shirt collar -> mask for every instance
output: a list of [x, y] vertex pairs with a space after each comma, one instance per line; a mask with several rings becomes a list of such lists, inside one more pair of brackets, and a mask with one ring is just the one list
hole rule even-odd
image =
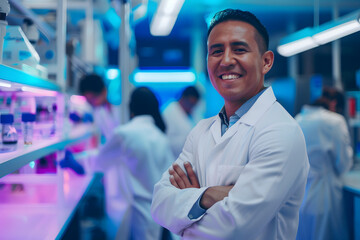
[[[239, 119], [253, 106], [256, 101], [267, 88], [265, 88], [262, 90], [254, 96], [245, 102], [242, 106], [238, 108], [234, 114], [235, 116], [236, 114], [238, 119]], [[218, 114], [221, 120], [221, 123], [226, 125], [227, 126], [229, 125], [229, 121], [227, 115], [226, 116], [225, 106], [223, 106], [221, 110]]]

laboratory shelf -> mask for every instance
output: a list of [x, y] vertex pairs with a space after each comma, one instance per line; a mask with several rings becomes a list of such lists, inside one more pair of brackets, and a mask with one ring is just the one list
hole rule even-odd
[[[68, 134], [60, 133], [52, 137], [41, 139], [35, 139], [33, 145], [27, 146], [20, 141], [13, 147], [16, 148], [12, 151], [6, 152], [0, 152], [0, 178], [18, 169], [26, 164], [56, 151], [64, 149], [66, 147], [88, 138], [94, 134], [94, 129], [92, 124], [84, 124], [72, 127], [71, 130], [64, 130], [63, 132]], [[0, 145], [1, 151], [5, 151], [3, 150], [14, 146]]]
[[356, 169], [356, 170], [349, 171], [349, 172], [345, 174], [344, 179], [344, 188], [349, 191], [359, 196], [360, 196], [360, 169]]
[[[12, 198], [21, 198], [22, 202], [18, 202], [11, 199], [7, 202], [2, 201], [0, 204], [0, 225], [1, 239], [62, 239], [69, 227], [80, 205], [88, 195], [92, 187], [100, 182], [102, 174], [97, 173], [93, 175], [78, 175], [70, 169], [61, 171], [60, 176], [62, 184], [53, 183], [53, 186], [43, 189], [39, 184], [37, 195], [42, 197], [34, 198], [32, 196], [33, 188], [30, 188], [28, 183], [24, 183], [24, 189], [20, 192], [4, 192], [3, 188], [0, 192], [1, 195], [13, 195]], [[43, 193], [39, 194], [40, 190]]]
[[360, 127], [360, 120], [358, 119], [349, 119], [348, 122], [351, 128], [352, 127]]
[[16, 83], [24, 85], [43, 89], [48, 90], [57, 91], [61, 91], [61, 90], [60, 86], [55, 83], [50, 81], [50, 80], [45, 79], [26, 73], [21, 70], [17, 69], [1, 64], [0, 65], [0, 79], [14, 83]]

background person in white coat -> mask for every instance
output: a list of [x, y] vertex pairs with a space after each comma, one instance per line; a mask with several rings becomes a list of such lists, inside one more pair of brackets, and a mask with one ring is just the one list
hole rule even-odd
[[155, 221], [185, 239], [239, 239], [284, 240], [295, 239], [297, 230], [299, 209], [303, 198], [309, 166], [303, 134], [298, 124], [277, 101], [271, 88], [264, 88], [264, 76], [273, 66], [274, 53], [268, 50], [268, 35], [266, 29], [253, 14], [239, 10], [228, 9], [215, 14], [208, 31], [208, 53], [207, 62], [209, 77], [214, 87], [225, 100], [225, 104], [219, 115], [200, 121], [191, 132], [188, 137], [183, 150], [173, 167], [164, 173], [161, 180], [155, 185], [152, 206], [152, 215]]
[[107, 89], [104, 82], [103, 78], [99, 75], [93, 73], [85, 75], [80, 79], [79, 84], [79, 90], [80, 94], [84, 96], [89, 104], [93, 107], [94, 113], [93, 112], [95, 125], [101, 130], [101, 133], [104, 138], [102, 142], [103, 144], [112, 134], [114, 128], [120, 124], [120, 108], [111, 104], [107, 98]]
[[[120, 108], [111, 104], [108, 100], [107, 95], [108, 92], [103, 78], [99, 75], [94, 73], [90, 73], [81, 77], [79, 83], [79, 93], [85, 97], [87, 101], [93, 108], [93, 112], [94, 122], [95, 126], [99, 129], [100, 133], [100, 143], [103, 144], [108, 140], [113, 133], [115, 128], [120, 124]], [[109, 202], [113, 198], [117, 198], [120, 193], [119, 191], [118, 174], [115, 168], [109, 168], [104, 175], [105, 179], [105, 183], [106, 197]]]
[[124, 174], [121, 179], [125, 180], [119, 184], [131, 195], [122, 196], [124, 201], [126, 201], [130, 208], [129, 238], [125, 238], [124, 233], [119, 233], [119, 239], [152, 240], [156, 240], [161, 239], [162, 231], [162, 227], [153, 221], [150, 212], [150, 208], [154, 184], [161, 178], [161, 174], [172, 164], [174, 160], [169, 143], [165, 134], [165, 125], [160, 114], [158, 101], [153, 93], [147, 88], [141, 87], [136, 89], [131, 93], [129, 108], [131, 116], [130, 122], [114, 129], [114, 133], [100, 151], [95, 163], [95, 168], [100, 169], [116, 168], [119, 169], [119, 174]]
[[169, 139], [174, 156], [178, 157], [181, 152], [185, 142], [187, 136], [196, 123], [196, 119], [194, 119], [192, 115], [192, 111], [199, 101], [200, 95], [197, 89], [193, 86], [189, 86], [184, 89], [179, 100], [171, 102], [164, 110], [162, 114], [167, 127], [166, 133]]
[[[343, 99], [339, 92], [333, 90], [327, 89], [321, 98], [311, 105], [305, 105], [296, 118], [302, 129], [306, 140], [307, 149], [310, 165], [310, 170], [307, 182], [306, 191], [303, 203], [300, 209], [300, 219], [297, 237], [298, 240], [345, 240], [349, 239], [349, 234], [347, 220], [345, 214], [343, 195], [343, 175], [351, 168], [353, 161], [353, 151], [351, 145], [349, 133], [346, 121], [342, 115], [335, 113], [336, 109], [343, 108], [336, 103], [343, 103]], [[330, 107], [333, 111], [328, 110]]]

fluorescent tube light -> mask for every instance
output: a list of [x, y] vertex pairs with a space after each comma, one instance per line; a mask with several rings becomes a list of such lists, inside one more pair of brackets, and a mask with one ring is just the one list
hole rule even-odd
[[287, 36], [280, 41], [280, 45], [278, 46], [277, 51], [283, 56], [284, 56], [288, 57], [296, 54], [313, 48], [318, 46], [318, 45], [311, 37], [313, 33], [313, 29], [309, 28], [306, 28]]
[[179, 12], [184, 2], [184, 0], [161, 0], [161, 2], [159, 6], [158, 11], [160, 14], [171, 15], [178, 15]]
[[138, 70], [134, 75], [134, 82], [139, 83], [190, 83], [195, 82], [196, 78], [194, 72], [190, 71], [165, 70], [159, 71], [161, 70]]
[[108, 69], [106, 72], [106, 78], [109, 80], [113, 80], [119, 77], [120, 75], [120, 70], [118, 69]]
[[283, 56], [288, 57], [299, 53], [313, 48], [318, 46], [318, 44], [310, 37], [306, 37], [301, 39], [300, 39], [277, 47], [277, 51]]
[[360, 31], [360, 24], [358, 20], [351, 20], [353, 21], [346, 22], [342, 24], [335, 26], [331, 28], [318, 33], [313, 36], [314, 40], [318, 43], [321, 44], [325, 44], [327, 43], [359, 31]]
[[150, 31], [153, 36], [166, 36], [170, 34], [173, 27], [176, 21], [177, 17], [178, 16], [166, 15], [160, 15], [162, 16], [156, 15], [153, 20], [151, 24]]
[[330, 22], [326, 23], [314, 28], [307, 28], [299, 31], [288, 36], [281, 40], [280, 44], [277, 49], [280, 54], [287, 57], [310, 49], [318, 46], [335, 40], [359, 31], [360, 31], [360, 11], [356, 11], [354, 12]]
[[150, 31], [152, 35], [157, 36], [166, 36], [170, 34], [173, 27], [176, 21], [178, 15], [184, 2], [184, 0], [161, 0], [161, 1], [157, 10], [152, 20], [150, 27]]

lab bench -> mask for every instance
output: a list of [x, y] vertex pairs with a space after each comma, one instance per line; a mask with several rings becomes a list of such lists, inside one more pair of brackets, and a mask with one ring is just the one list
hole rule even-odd
[[46, 173], [42, 174], [30, 173], [9, 174], [36, 159], [57, 151], [62, 151], [67, 147], [89, 139], [93, 134], [93, 126], [89, 124], [76, 126], [69, 129], [68, 134], [62, 133], [49, 138], [35, 140], [32, 146], [24, 146], [20, 140], [13, 152], [0, 153], [0, 225], [1, 239], [81, 239], [93, 229], [86, 231], [86, 227], [80, 225], [84, 222], [94, 225], [100, 225], [105, 213], [105, 199], [101, 173], [90, 173], [83, 175], [78, 175], [71, 169], [67, 168], [63, 169], [57, 166], [56, 173]]
[[[18, 193], [11, 193], [11, 189], [6, 189], [7, 184], [0, 190], [5, 196], [0, 202], [0, 230], [2, 239], [84, 239], [80, 225], [81, 219], [86, 212], [80, 211], [93, 200], [93, 194], [99, 196], [98, 186], [102, 177], [99, 173], [92, 176], [85, 175], [81, 176], [77, 175], [70, 170], [65, 170], [58, 174], [63, 178], [63, 185], [59, 185], [55, 176], [40, 176], [42, 181], [26, 183], [24, 185], [24, 190]], [[8, 183], [12, 180], [5, 177], [4, 182]], [[28, 177], [34, 179], [34, 175]], [[101, 208], [97, 211], [101, 214]], [[26, 178], [21, 179], [26, 181]]]

